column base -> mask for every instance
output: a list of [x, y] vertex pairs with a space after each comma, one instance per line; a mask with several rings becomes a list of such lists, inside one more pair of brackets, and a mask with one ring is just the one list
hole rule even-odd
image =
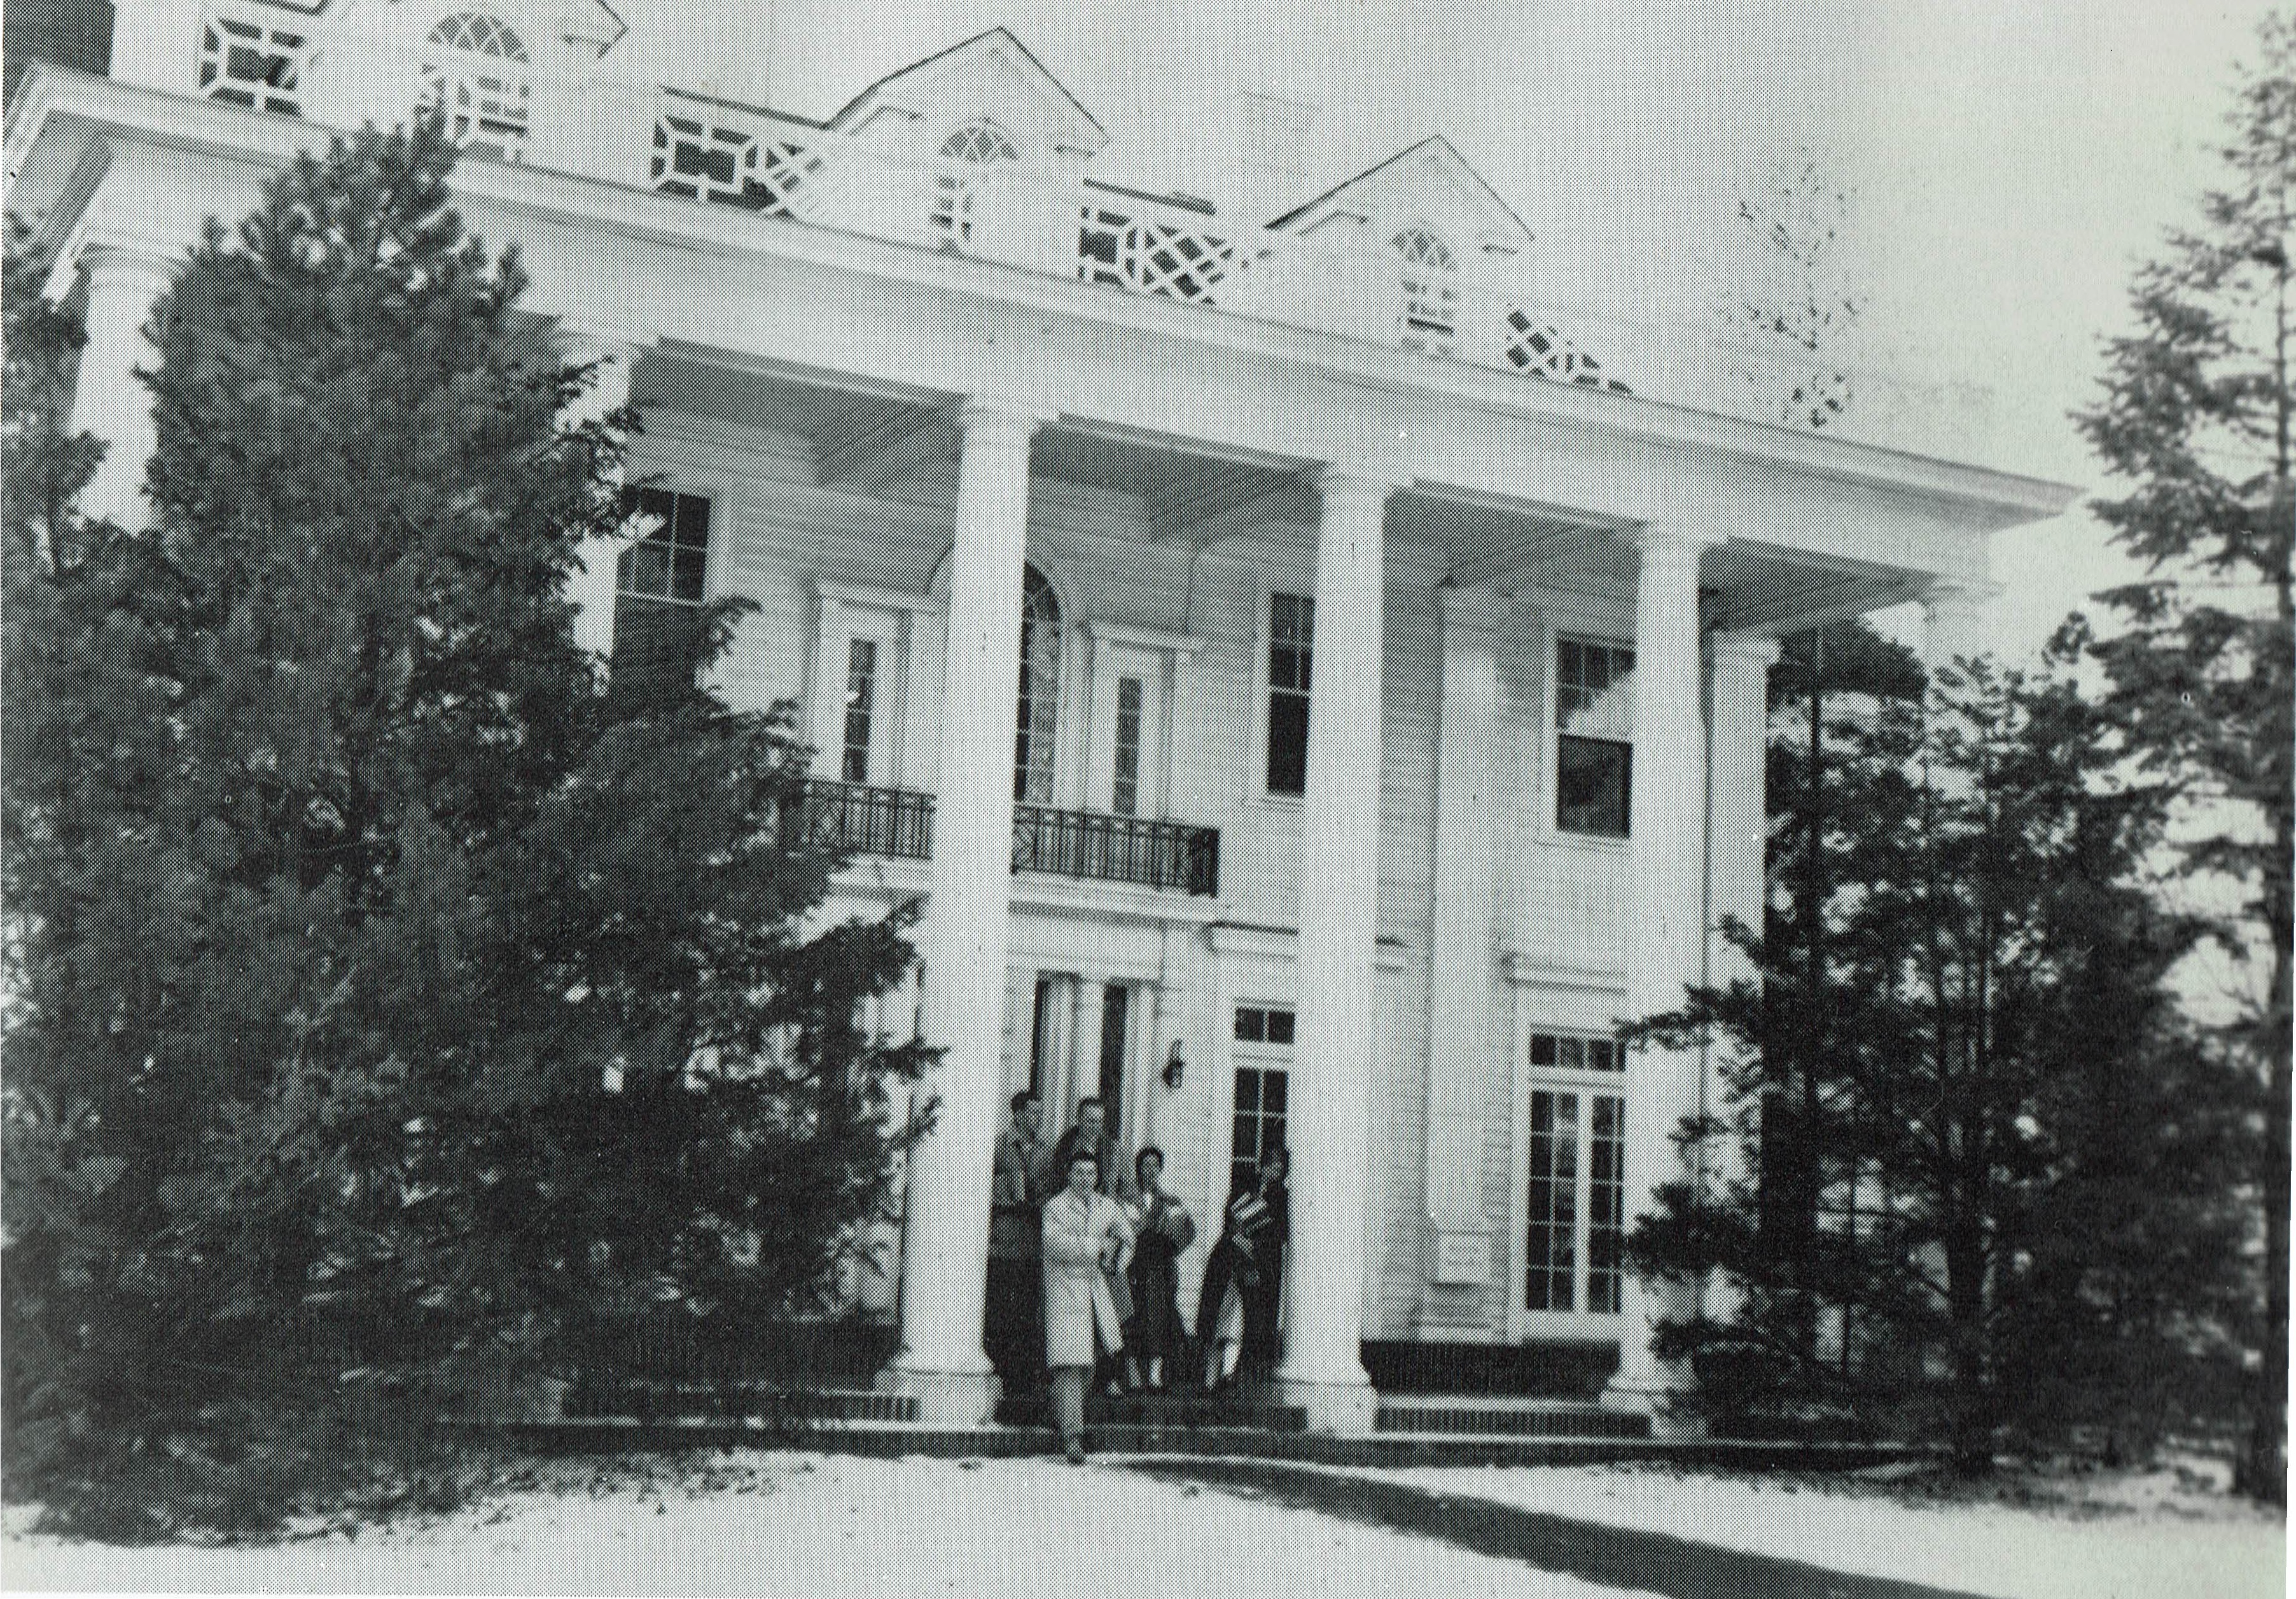
[[1699, 1440], [1708, 1437], [1707, 1417], [1695, 1406], [1693, 1388], [1669, 1383], [1662, 1380], [1636, 1379], [1617, 1376], [1605, 1387], [1599, 1398], [1600, 1408], [1618, 1414], [1642, 1414], [1649, 1420], [1652, 1438], [1665, 1440]]
[[994, 1420], [1001, 1395], [1001, 1382], [985, 1360], [979, 1370], [933, 1369], [907, 1363], [906, 1356], [898, 1356], [874, 1377], [876, 1390], [914, 1396], [918, 1399], [917, 1422], [922, 1425], [962, 1428], [984, 1426]]
[[1366, 1376], [1358, 1374], [1353, 1381], [1315, 1380], [1287, 1376], [1279, 1369], [1273, 1382], [1281, 1404], [1301, 1408], [1308, 1431], [1340, 1437], [1366, 1437], [1376, 1430], [1378, 1395]]

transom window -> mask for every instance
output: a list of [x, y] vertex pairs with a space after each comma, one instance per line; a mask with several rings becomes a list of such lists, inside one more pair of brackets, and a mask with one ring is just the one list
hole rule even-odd
[[1403, 276], [1403, 338], [1406, 344], [1434, 353], [1447, 353], [1456, 325], [1456, 286], [1451, 275], [1456, 270], [1455, 257], [1445, 240], [1424, 227], [1413, 227], [1395, 235], [1390, 243], [1407, 266]]
[[1034, 565], [1025, 567], [1014, 767], [1014, 800], [1024, 804], [1049, 805], [1053, 802], [1055, 739], [1061, 666], [1061, 607], [1052, 585]]
[[620, 552], [617, 561], [613, 671], [616, 688], [650, 693], [680, 683], [690, 687], [699, 665], [705, 633], [703, 614], [712, 514], [711, 500], [704, 496], [644, 487], [627, 496], [630, 511], [648, 522], [644, 534]]
[[1236, 1043], [1231, 1152], [1231, 1191], [1251, 1181], [1261, 1160], [1271, 1152], [1284, 1147], [1288, 1107], [1288, 1070], [1295, 1030], [1295, 1013], [1288, 1007], [1238, 1006], [1234, 1014], [1234, 1035]]
[[1266, 788], [1270, 794], [1304, 795], [1312, 675], [1315, 606], [1312, 597], [1286, 594], [1269, 595], [1268, 676]]
[[[994, 121], [980, 120], [957, 129], [945, 140], [939, 153], [946, 160], [978, 166], [1020, 160], [1018, 150], [1007, 135]], [[959, 241], [971, 239], [971, 182], [958, 175], [943, 173], [937, 181], [931, 217], [932, 226]]]
[[1569, 638], [1558, 640], [1555, 678], [1556, 773], [1556, 826], [1560, 831], [1610, 838], [1627, 838], [1630, 814], [1634, 652], [1631, 648]]
[[1613, 1037], [1534, 1032], [1529, 1042], [1529, 1063], [1534, 1069], [1576, 1072], [1622, 1073], [1625, 1069], [1624, 1054]]
[[529, 61], [526, 47], [514, 31], [503, 20], [481, 13], [460, 12], [444, 18], [430, 31], [430, 42], [480, 55], [522, 63]]

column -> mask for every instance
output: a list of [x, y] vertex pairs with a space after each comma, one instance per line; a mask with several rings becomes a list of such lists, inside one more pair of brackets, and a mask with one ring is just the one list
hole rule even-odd
[[1498, 807], [1494, 783], [1502, 704], [1496, 594], [1485, 588], [1442, 589], [1440, 713], [1437, 765], [1435, 876], [1430, 958], [1430, 1039], [1425, 1127], [1425, 1173], [1431, 1234], [1418, 1322], [1423, 1332], [1448, 1337], [1488, 1335], [1494, 1233], [1473, 1175], [1481, 1170], [1486, 1092], [1495, 1072], [1505, 1074], [1509, 1032], [1492, 1029]]
[[80, 355], [71, 422], [72, 430], [93, 432], [107, 443], [107, 451], [79, 499], [82, 513], [92, 521], [106, 519], [125, 529], [141, 529], [151, 520], [143, 486], [157, 443], [150, 393], [134, 369], [157, 365], [157, 353], [144, 335], [158, 300], [169, 285], [174, 263], [158, 248], [105, 243], [90, 245], [81, 255], [87, 279], [86, 315], [86, 340]]
[[[629, 403], [633, 367], [642, 347], [648, 341], [562, 318], [554, 332], [554, 343], [561, 359], [569, 364], [595, 364], [593, 384], [569, 404], [560, 417], [562, 427], [598, 421]], [[584, 539], [578, 566], [568, 577], [568, 598], [576, 607], [574, 627], [578, 647], [610, 660], [613, 646], [618, 558], [627, 541], [615, 537]], [[712, 529], [713, 537], [726, 537], [725, 529]]]
[[[1067, 1103], [1057, 1108], [1057, 1124], [1065, 1127], [1074, 1122], [1077, 1102], [1085, 1096], [1098, 1096], [1106, 983], [1079, 977], [1073, 985], [1074, 1009], [1070, 1060], [1070, 1086]], [[1120, 1114], [1121, 1107], [1104, 1107], [1103, 1126], [1107, 1125], [1111, 1113]]]
[[1932, 674], [1957, 660], [1982, 655], [1988, 648], [1981, 607], [2000, 591], [1998, 586], [1986, 580], [1948, 577], [1931, 582], [1923, 598], [1925, 623], [1923, 650], [1924, 664]]
[[994, 1150], [999, 1126], [1005, 970], [1009, 950], [1013, 739], [1029, 493], [1029, 446], [1037, 418], [1016, 409], [973, 401], [963, 409], [931, 886], [919, 940], [924, 962], [924, 1037], [944, 1053], [925, 1084], [936, 1104], [934, 1128], [917, 1145], [911, 1162], [900, 1350], [880, 1383], [920, 1397], [920, 1421], [946, 1425], [978, 1425], [992, 1416], [998, 1390], [980, 1341]]
[[1376, 1399], [1360, 1360], [1370, 1090], [1375, 1037], [1375, 924], [1379, 858], [1385, 505], [1394, 485], [1337, 468], [1321, 477], [1322, 518], [1316, 548], [1314, 676], [1301, 827], [1297, 979], [1298, 1027], [1288, 1129], [1292, 1159], [1288, 1320], [1278, 1380], [1287, 1402], [1303, 1406], [1312, 1430], [1368, 1434], [1375, 1421]]
[[[1767, 674], [1781, 652], [1775, 638], [1749, 633], [1724, 633], [1712, 637], [1709, 794], [1707, 980], [1717, 988], [1759, 976], [1751, 960], [1721, 931], [1726, 917], [1760, 933], [1766, 901]], [[1706, 1177], [1717, 1185], [1743, 1178], [1743, 1151], [1734, 1138], [1724, 1137], [1708, 1146]], [[1741, 1304], [1734, 1286], [1717, 1277], [1703, 1284], [1703, 1312], [1712, 1319], [1734, 1319]], [[1719, 1116], [1730, 1112], [1716, 1062], [1709, 1060], [1706, 1076], [1707, 1108]]]
[[[1699, 570], [1701, 553], [1715, 540], [1684, 529], [1654, 525], [1639, 532], [1628, 879], [1626, 1014], [1635, 1018], [1678, 1007], [1699, 974], [1704, 933], [1704, 851], [1705, 731], [1701, 709]], [[1700, 1054], [1645, 1047], [1631, 1053], [1628, 1064], [1625, 1164], [1628, 1226], [1655, 1209], [1654, 1191], [1684, 1171], [1673, 1136], [1682, 1118], [1699, 1109]], [[1604, 1395], [1605, 1404], [1650, 1413], [1655, 1431], [1688, 1431], [1689, 1420], [1674, 1414], [1670, 1398], [1693, 1383], [1686, 1364], [1658, 1360], [1649, 1345], [1658, 1322], [1689, 1318], [1694, 1296], [1693, 1286], [1628, 1277], [1623, 1288], [1620, 1365]]]

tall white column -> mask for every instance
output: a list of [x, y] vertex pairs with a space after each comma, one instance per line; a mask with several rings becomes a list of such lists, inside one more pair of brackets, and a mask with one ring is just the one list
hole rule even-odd
[[[562, 361], [595, 365], [592, 385], [562, 413], [562, 426], [596, 421], [629, 404], [634, 364], [647, 340], [564, 319], [554, 329], [554, 345]], [[610, 659], [613, 648], [617, 564], [623, 539], [599, 537], [583, 541], [579, 566], [569, 577], [568, 597], [576, 605], [575, 636], [579, 648]], [[717, 529], [715, 537], [726, 537], [725, 529]]]
[[134, 369], [157, 365], [157, 353], [144, 334], [157, 301], [169, 285], [174, 264], [157, 249], [106, 243], [89, 245], [81, 257], [87, 278], [86, 302], [86, 340], [81, 351], [73, 404], [72, 429], [92, 432], [107, 443], [106, 454], [80, 496], [80, 509], [90, 520], [108, 520], [127, 529], [147, 525], [151, 514], [143, 490], [147, 469], [157, 447], [151, 394]]
[[935, 1124], [912, 1156], [901, 1349], [881, 1382], [920, 1397], [920, 1420], [950, 1425], [977, 1425], [993, 1414], [997, 1389], [980, 1342], [994, 1150], [998, 1136], [1013, 820], [1013, 719], [1017, 693], [1030, 441], [1037, 418], [1016, 409], [974, 401], [964, 408], [930, 892], [921, 930], [926, 1041], [944, 1051], [926, 1086], [936, 1102]]
[[1374, 1050], [1376, 906], [1379, 854], [1385, 507], [1393, 484], [1333, 467], [1321, 478], [1322, 518], [1316, 548], [1314, 675], [1301, 823], [1297, 1033], [1288, 1133], [1292, 1159], [1288, 1317], [1278, 1380], [1288, 1401], [1305, 1408], [1311, 1429], [1367, 1434], [1375, 1422], [1376, 1399], [1360, 1360], [1371, 1080]]
[[[1704, 936], [1704, 824], [1705, 733], [1701, 709], [1699, 570], [1701, 554], [1715, 540], [1686, 529], [1653, 524], [1639, 533], [1628, 907], [1627, 1014], [1633, 1019], [1680, 1007], [1686, 985], [1697, 980]], [[1681, 1119], [1699, 1109], [1701, 1062], [1698, 1053], [1644, 1047], [1628, 1056], [1624, 1158], [1628, 1225], [1657, 1209], [1653, 1191], [1684, 1171], [1674, 1136]], [[1623, 1287], [1620, 1368], [1604, 1395], [1606, 1404], [1650, 1412], [1656, 1428], [1685, 1424], [1671, 1415], [1671, 1397], [1692, 1384], [1685, 1363], [1660, 1361], [1650, 1341], [1658, 1322], [1688, 1318], [1694, 1289], [1629, 1275]]]
[[1931, 673], [1959, 660], [1981, 655], [1988, 648], [1981, 607], [1999, 591], [1998, 586], [1981, 579], [1946, 578], [1931, 582], [1923, 598], [1925, 622], [1923, 649], [1924, 664]]

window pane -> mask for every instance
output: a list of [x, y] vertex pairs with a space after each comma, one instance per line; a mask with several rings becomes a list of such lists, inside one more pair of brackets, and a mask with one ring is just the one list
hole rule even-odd
[[1281, 1070], [1273, 1070], [1263, 1073], [1262, 1094], [1262, 1114], [1272, 1117], [1282, 1115], [1287, 1111], [1288, 1074]]
[[1143, 679], [1125, 676], [1118, 680], [1111, 795], [1111, 808], [1119, 815], [1135, 815], [1137, 811], [1143, 711], [1144, 691]]
[[1618, 838], [1628, 836], [1631, 745], [1614, 742], [1563, 735], [1557, 739], [1557, 825], [1562, 831]]
[[617, 597], [611, 684], [616, 695], [644, 702], [656, 701], [692, 688], [700, 665], [706, 632], [700, 623], [704, 613], [689, 607], [625, 594]]
[[1623, 1100], [1612, 1095], [1592, 1096], [1589, 1158], [1587, 1309], [1596, 1313], [1617, 1314], [1621, 1300], [1623, 1221]]
[[849, 644], [841, 775], [846, 782], [865, 784], [869, 780], [869, 761], [873, 717], [876, 648], [874, 640], [853, 639]]
[[1283, 692], [1270, 693], [1267, 785], [1269, 793], [1304, 795], [1309, 701], [1305, 695]]
[[1530, 1064], [1536, 1067], [1554, 1067], [1556, 1062], [1556, 1039], [1553, 1035], [1533, 1034], [1530, 1040], [1529, 1057]]
[[1572, 1070], [1584, 1070], [1584, 1040], [1577, 1037], [1559, 1037], [1556, 1041], [1558, 1064], [1562, 1069]]
[[1265, 1040], [1266, 1031], [1267, 1012], [1257, 1008], [1239, 1007], [1235, 1013], [1234, 1037], [1239, 1040], [1250, 1042], [1261, 1042]]
[[1272, 1009], [1267, 1013], [1267, 1041], [1272, 1045], [1289, 1046], [1294, 1043], [1295, 1013], [1290, 1010]]

